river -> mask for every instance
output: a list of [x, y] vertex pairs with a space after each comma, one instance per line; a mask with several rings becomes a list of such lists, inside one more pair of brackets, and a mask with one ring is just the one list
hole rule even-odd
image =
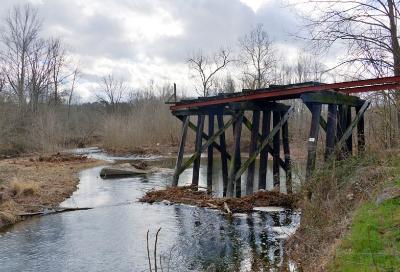
[[[17, 224], [0, 235], [0, 271], [85, 271], [149, 271], [146, 244], [146, 232], [150, 230], [150, 253], [153, 261], [154, 240], [157, 229], [161, 228], [157, 245], [157, 263], [161, 261], [164, 271], [252, 271], [256, 263], [262, 262], [274, 271], [278, 267], [287, 267], [294, 271], [294, 265], [285, 258], [283, 243], [289, 233], [293, 233], [300, 221], [300, 213], [288, 210], [279, 210], [271, 212], [255, 212], [251, 214], [238, 214], [229, 220], [222, 213], [212, 210], [184, 205], [148, 204], [136, 202], [145, 192], [153, 188], [162, 188], [171, 181], [171, 171], [165, 171], [141, 177], [103, 180], [99, 177], [101, 166], [81, 171], [78, 189], [71, 197], [60, 205], [64, 207], [89, 207], [93, 209], [37, 217]], [[76, 151], [99, 159], [116, 160], [128, 158], [112, 157], [95, 149], [85, 149]], [[174, 160], [157, 157], [144, 158], [163, 166], [171, 166]], [[222, 188], [217, 163], [215, 171], [215, 188]], [[190, 181], [191, 169], [182, 174], [180, 182], [185, 183]], [[200, 181], [205, 182], [206, 172], [200, 170]], [[202, 160], [201, 164], [205, 170], [206, 162]]]

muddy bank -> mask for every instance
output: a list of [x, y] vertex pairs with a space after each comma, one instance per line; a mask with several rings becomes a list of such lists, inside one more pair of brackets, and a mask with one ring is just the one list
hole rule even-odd
[[0, 160], [0, 228], [4, 227], [22, 220], [20, 214], [35, 213], [42, 211], [46, 208], [55, 208], [75, 191], [79, 180], [77, 173], [82, 169], [104, 164], [104, 162], [96, 160], [90, 159], [84, 156], [75, 156], [68, 154], [57, 153], [52, 155], [32, 156]]
[[252, 212], [254, 207], [278, 206], [292, 209], [297, 207], [298, 199], [297, 195], [288, 195], [273, 191], [264, 191], [255, 193], [254, 195], [246, 196], [239, 198], [215, 198], [210, 195], [208, 195], [206, 191], [198, 191], [196, 187], [192, 186], [184, 186], [182, 187], [172, 187], [162, 190], [153, 190], [146, 193], [139, 201], [150, 203], [166, 201], [176, 204], [178, 203], [221, 210], [221, 211], [234, 213], [243, 212]]

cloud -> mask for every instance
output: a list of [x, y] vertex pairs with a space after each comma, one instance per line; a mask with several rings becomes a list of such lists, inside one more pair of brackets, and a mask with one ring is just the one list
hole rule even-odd
[[291, 11], [281, 5], [279, 0], [156, 0], [150, 1], [140, 0], [2, 0], [3, 11], [16, 4], [31, 3], [37, 8], [44, 19], [43, 35], [60, 37], [67, 45], [73, 57], [79, 59], [83, 76], [81, 84], [82, 97], [89, 100], [94, 98], [88, 90], [88, 86], [94, 87], [99, 77], [112, 73], [120, 74], [129, 79], [131, 85], [138, 88], [148, 83], [150, 79], [160, 82], [175, 82], [179, 85], [191, 85], [186, 60], [189, 54], [200, 49], [205, 52], [213, 52], [222, 46], [236, 49], [238, 38], [246, 33], [258, 23], [262, 23], [269, 34], [277, 43], [295, 46], [289, 33], [296, 31], [297, 23]]

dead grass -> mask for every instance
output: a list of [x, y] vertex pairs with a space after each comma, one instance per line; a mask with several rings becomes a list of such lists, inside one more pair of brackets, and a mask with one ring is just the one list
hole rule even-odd
[[179, 203], [222, 210], [222, 211], [226, 211], [224, 202], [227, 204], [231, 212], [252, 212], [253, 207], [264, 206], [280, 206], [290, 208], [296, 208], [298, 199], [296, 195], [288, 195], [273, 191], [258, 192], [253, 195], [246, 196], [239, 198], [215, 198], [210, 195], [208, 195], [206, 191], [199, 191], [195, 186], [183, 186], [181, 187], [172, 187], [162, 190], [155, 190], [147, 192], [140, 200], [142, 202], [152, 203], [166, 200], [172, 203]]
[[29, 196], [34, 195], [38, 193], [40, 188], [38, 183], [30, 181], [22, 181], [15, 177], [14, 177], [10, 183], [10, 189], [9, 187], [10, 193], [14, 196]]
[[331, 163], [327, 168], [321, 168], [317, 171], [312, 179], [308, 180], [302, 189], [305, 196], [308, 192], [312, 192], [312, 199], [304, 197], [300, 204], [302, 212], [301, 225], [298, 231], [288, 242], [288, 253], [290, 257], [299, 263], [304, 271], [324, 271], [326, 265], [332, 257], [337, 246], [340, 240], [346, 232], [352, 219], [353, 211], [363, 203], [373, 198], [386, 181], [394, 172], [390, 165], [390, 157], [399, 157], [398, 153], [391, 155], [385, 154], [385, 156], [367, 156], [363, 158], [351, 158], [345, 161]]
[[[79, 180], [77, 174], [81, 169], [105, 163], [85, 158], [72, 158], [68, 159], [71, 155], [55, 155], [24, 157], [13, 159], [0, 160], [0, 227], [14, 223], [19, 220], [18, 214], [25, 213], [36, 212], [40, 211], [43, 207], [56, 207], [76, 190], [76, 186]], [[58, 159], [61, 157], [65, 158], [62, 160]]]

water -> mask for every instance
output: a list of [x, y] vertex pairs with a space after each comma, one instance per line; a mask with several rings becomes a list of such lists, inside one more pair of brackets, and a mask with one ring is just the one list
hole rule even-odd
[[[80, 188], [60, 206], [75, 207], [90, 207], [94, 209], [45, 216], [19, 223], [0, 236], [0, 271], [149, 271], [146, 247], [146, 232], [150, 230], [150, 253], [153, 257], [155, 232], [161, 227], [158, 244], [158, 257], [161, 256], [164, 272], [169, 267], [171, 271], [250, 271], [257, 260], [272, 267], [294, 267], [284, 256], [283, 240], [298, 226], [300, 218], [299, 214], [291, 211], [269, 212], [257, 212], [249, 215], [243, 214], [236, 215], [229, 221], [224, 215], [216, 211], [183, 205], [145, 204], [136, 201], [149, 189], [164, 187], [171, 177], [171, 171], [165, 171], [144, 177], [104, 180], [99, 177], [100, 166], [80, 172]], [[191, 170], [182, 173], [181, 181], [184, 183], [190, 180]], [[159, 160], [158, 164], [170, 165], [170, 160]], [[205, 181], [205, 172], [201, 172], [200, 180]]]

